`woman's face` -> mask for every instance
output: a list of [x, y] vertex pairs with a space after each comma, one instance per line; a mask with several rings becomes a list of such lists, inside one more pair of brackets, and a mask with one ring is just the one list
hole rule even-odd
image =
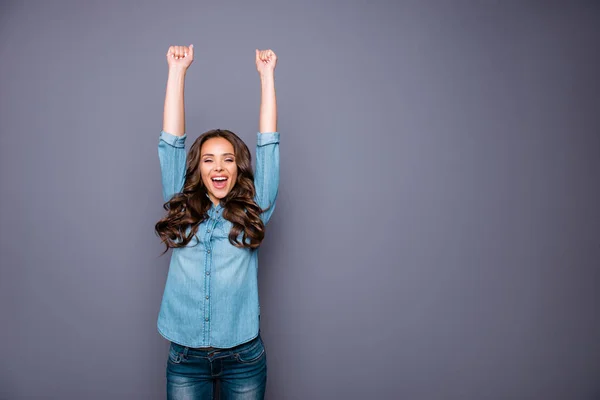
[[233, 145], [227, 140], [221, 137], [216, 137], [207, 140], [201, 147], [200, 166], [200, 170], [203, 183], [207, 190], [209, 197], [215, 206], [219, 203], [220, 199], [224, 198], [231, 190], [235, 186], [238, 170]]

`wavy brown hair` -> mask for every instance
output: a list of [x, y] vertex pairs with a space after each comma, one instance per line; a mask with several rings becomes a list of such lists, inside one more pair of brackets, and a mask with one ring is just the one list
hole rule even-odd
[[[155, 230], [161, 240], [166, 246], [165, 253], [170, 248], [178, 248], [187, 246], [198, 230], [200, 223], [208, 218], [207, 213], [212, 204], [202, 180], [200, 169], [201, 146], [209, 139], [218, 137], [226, 139], [232, 144], [238, 171], [236, 183], [226, 197], [220, 200], [224, 209], [223, 217], [234, 224], [229, 234], [229, 242], [236, 247], [254, 249], [260, 245], [264, 237], [265, 227], [259, 215], [263, 212], [254, 199], [255, 195], [254, 176], [251, 163], [251, 154], [245, 143], [235, 134], [231, 131], [217, 129], [206, 132], [197, 138], [188, 152], [185, 179], [182, 191], [174, 196], [162, 206], [167, 211], [167, 215], [156, 223]], [[241, 242], [238, 238], [242, 233]]]

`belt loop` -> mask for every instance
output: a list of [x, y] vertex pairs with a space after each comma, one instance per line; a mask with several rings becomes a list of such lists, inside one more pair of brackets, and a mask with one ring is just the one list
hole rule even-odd
[[189, 347], [185, 346], [183, 351], [182, 355], [184, 359], [187, 359], [188, 351], [189, 351]]

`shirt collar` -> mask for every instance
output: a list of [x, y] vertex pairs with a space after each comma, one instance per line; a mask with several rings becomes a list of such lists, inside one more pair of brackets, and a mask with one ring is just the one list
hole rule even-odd
[[[215, 217], [213, 216], [218, 216], [222, 215], [222, 212], [223, 208], [220, 201], [220, 204], [214, 205], [211, 200], [211, 206], [208, 211], [209, 215]], [[206, 195], [209, 199], [210, 201], [210, 199], [207, 193]]]

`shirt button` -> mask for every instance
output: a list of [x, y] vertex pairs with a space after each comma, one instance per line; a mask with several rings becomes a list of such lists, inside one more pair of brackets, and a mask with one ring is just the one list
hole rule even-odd
[[210, 233], [212, 231], [209, 229], [208, 228], [207, 233]]
[[209, 296], [206, 296], [207, 301], [209, 298]]
[[209, 250], [207, 250], [207, 253], [210, 254], [212, 252]]
[[206, 316], [205, 321], [209, 321], [209, 317], [207, 317]]
[[210, 275], [210, 271], [206, 271], [206, 275]]

